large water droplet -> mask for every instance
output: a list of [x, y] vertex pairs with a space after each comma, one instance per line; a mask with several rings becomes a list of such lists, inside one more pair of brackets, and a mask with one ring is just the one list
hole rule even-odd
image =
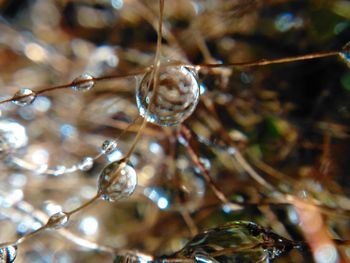
[[341, 57], [345, 62], [348, 66], [350, 69], [350, 42], [347, 43], [347, 44], [343, 46], [342, 50], [339, 54]]
[[9, 119], [0, 119], [0, 153], [5, 154], [12, 150], [13, 150], [26, 146], [28, 142], [28, 139], [25, 127], [13, 120]]
[[36, 95], [31, 89], [25, 88], [23, 88], [16, 92], [12, 100], [13, 103], [20, 106], [25, 106], [30, 104], [35, 100], [36, 96]]
[[134, 191], [136, 187], [137, 183], [137, 177], [136, 172], [132, 166], [122, 161], [115, 161], [104, 168], [99, 177], [98, 182], [98, 190], [102, 195], [102, 199], [109, 201], [115, 201], [120, 199], [129, 197]]
[[[191, 241], [187, 243], [185, 247], [176, 254], [176, 256], [196, 259], [196, 256], [200, 256], [202, 260], [201, 262], [249, 262], [269, 262], [269, 253], [259, 244], [263, 244], [265, 236], [264, 233], [259, 232], [259, 226], [250, 222], [232, 222], [222, 226], [205, 231], [195, 236]], [[207, 260], [212, 259], [217, 261], [202, 261], [206, 258], [202, 257], [205, 255]]]
[[94, 78], [89, 74], [85, 73], [75, 79], [72, 83], [71, 88], [72, 90], [85, 92], [91, 89], [95, 84]]
[[57, 229], [64, 227], [68, 222], [69, 218], [69, 215], [66, 213], [61, 211], [52, 215], [49, 219], [47, 225], [49, 225], [50, 228]]
[[[157, 89], [157, 93], [151, 102], [154, 92], [153, 77], [153, 73], [149, 72], [145, 75], [137, 89], [136, 94], [136, 100], [140, 115], [148, 119], [147, 121], [163, 126], [171, 126], [176, 125], [182, 122], [191, 115], [199, 101], [200, 89], [196, 74], [189, 69], [183, 66], [169, 66], [160, 70], [159, 77], [159, 86]], [[148, 106], [152, 101], [152, 106]], [[149, 113], [147, 111], [149, 107]]]
[[101, 152], [104, 154], [108, 154], [115, 150], [116, 149], [118, 144], [117, 143], [115, 140], [111, 139], [108, 139], [104, 141], [101, 147]]
[[17, 247], [12, 245], [6, 245], [8, 246], [0, 247], [0, 263], [10, 263], [14, 262], [15, 259], [17, 255]]

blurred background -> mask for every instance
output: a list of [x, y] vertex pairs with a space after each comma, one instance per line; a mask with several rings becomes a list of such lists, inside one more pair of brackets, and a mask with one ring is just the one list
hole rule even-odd
[[[193, 114], [183, 124], [193, 132], [194, 147], [202, 164], [230, 200], [249, 203], [268, 202], [263, 206], [250, 205], [237, 212], [221, 204], [203, 179], [202, 172], [192, 160], [188, 145], [182, 142], [175, 129], [149, 124], [143, 132], [142, 138], [131, 157], [131, 161], [138, 175], [138, 185], [134, 194], [121, 202], [109, 203], [101, 200], [71, 218], [66, 230], [84, 239], [120, 249], [136, 249], [156, 256], [169, 255], [181, 249], [196, 232], [234, 220], [252, 221], [289, 239], [308, 242], [310, 249], [302, 252], [294, 250], [277, 258], [273, 262], [350, 262], [350, 246], [336, 244], [332, 239], [349, 240], [349, 225], [350, 193], [349, 175], [350, 65], [349, 60], [335, 57], [261, 67], [206, 69], [200, 70], [201, 100]], [[139, 127], [139, 122], [123, 133], [127, 126], [139, 115], [135, 98], [135, 91], [143, 75], [100, 81], [89, 92], [79, 93], [70, 89], [54, 90], [36, 98], [30, 106], [22, 107], [9, 103], [1, 104], [0, 130], [3, 136], [9, 129], [16, 130], [15, 142], [22, 142], [22, 146], [2, 158], [0, 169], [0, 242], [13, 240], [40, 227], [43, 223], [36, 214], [51, 215], [59, 211], [73, 209], [96, 194], [98, 173], [109, 163], [119, 159], [128, 150]], [[158, 0], [141, 0], [0, 0], [0, 100], [8, 99], [21, 88], [37, 89], [66, 84], [85, 72], [95, 77], [128, 74], [153, 64], [157, 41]], [[350, 2], [342, 0], [190, 0], [166, 1], [164, 10], [162, 58], [191, 64], [244, 62], [265, 58], [275, 58], [327, 51], [337, 51], [350, 40]], [[46, 231], [19, 246], [16, 262], [113, 262], [113, 257], [72, 243], [56, 231]], [[333, 209], [322, 212], [316, 209], [301, 209], [291, 204], [276, 204], [275, 194], [250, 178], [246, 169], [230, 156], [233, 146], [243, 154], [245, 159], [267, 181], [279, 190], [308, 202], [309, 198]], [[97, 155], [104, 139], [119, 137], [117, 150], [96, 161], [90, 170], [65, 174], [58, 172], [81, 162], [84, 157]], [[51, 167], [57, 174], [44, 175], [39, 171]], [[223, 130], [229, 135], [230, 145], [222, 138]]]

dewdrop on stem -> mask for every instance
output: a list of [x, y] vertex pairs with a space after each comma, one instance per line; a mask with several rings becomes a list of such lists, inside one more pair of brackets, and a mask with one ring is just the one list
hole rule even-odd
[[116, 141], [113, 139], [108, 139], [104, 141], [101, 146], [101, 153], [104, 154], [108, 154], [112, 152], [116, 149], [118, 145]]
[[0, 263], [10, 263], [14, 262], [17, 255], [17, 246], [12, 245], [8, 245], [6, 246], [1, 246], [0, 249]]
[[80, 171], [87, 171], [91, 170], [94, 164], [94, 158], [87, 156], [89, 157], [85, 157], [77, 166]]
[[94, 78], [89, 74], [87, 73], [85, 73], [73, 80], [71, 87], [72, 90], [77, 91], [85, 92], [90, 90], [95, 84]]
[[136, 187], [137, 183], [137, 175], [135, 170], [132, 165], [121, 160], [110, 163], [104, 168], [101, 173], [98, 180], [98, 191], [101, 195], [102, 199], [112, 202], [125, 198], [129, 197], [134, 191]]
[[25, 106], [30, 104], [35, 100], [36, 96], [36, 95], [31, 89], [25, 88], [23, 88], [16, 92], [12, 100], [13, 103], [19, 106]]
[[350, 42], [349, 42], [343, 46], [342, 50], [339, 54], [341, 58], [342, 58], [349, 68], [350, 68]]
[[[158, 87], [154, 90], [154, 71], [146, 73], [141, 82], [138, 86], [136, 92], [136, 100], [138, 109], [141, 116], [147, 119], [147, 121], [161, 126], [174, 126], [181, 123], [193, 113], [199, 101], [200, 91], [200, 86], [198, 82], [198, 78], [195, 72], [188, 68], [183, 66], [167, 66], [160, 69]], [[153, 93], [156, 89], [156, 94]]]
[[66, 213], [61, 211], [54, 214], [50, 217], [47, 224], [50, 228], [55, 229], [59, 229], [65, 227], [69, 220], [69, 215]]

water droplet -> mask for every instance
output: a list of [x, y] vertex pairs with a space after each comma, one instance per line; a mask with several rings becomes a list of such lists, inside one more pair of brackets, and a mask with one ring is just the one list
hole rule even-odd
[[82, 171], [88, 171], [93, 167], [94, 163], [94, 158], [90, 157], [85, 157], [78, 165], [78, 169]]
[[50, 228], [57, 229], [64, 227], [68, 222], [69, 218], [69, 215], [66, 213], [61, 211], [52, 215], [49, 219], [47, 224]]
[[72, 90], [85, 92], [91, 89], [95, 84], [94, 78], [89, 74], [85, 73], [75, 79], [72, 83], [71, 88]]
[[98, 182], [98, 189], [99, 193], [102, 193], [102, 199], [109, 201], [115, 201], [120, 199], [129, 197], [134, 191], [136, 187], [137, 183], [137, 177], [136, 172], [132, 166], [122, 161], [115, 161], [104, 168], [99, 177]]
[[16, 92], [12, 100], [13, 103], [20, 106], [25, 106], [30, 104], [35, 100], [36, 96], [36, 94], [31, 90], [27, 88], [23, 88]]
[[195, 252], [194, 258], [197, 263], [218, 263], [218, 261], [204, 253], [198, 252], [196, 254]]
[[28, 139], [25, 127], [13, 120], [9, 119], [0, 119], [0, 153], [5, 154], [9, 152], [11, 150], [13, 150], [26, 146], [28, 142]]
[[[183, 66], [169, 66], [160, 70], [159, 79], [159, 85], [156, 96], [150, 108], [149, 105], [153, 96], [153, 73], [149, 72], [145, 75], [137, 89], [136, 96], [137, 105], [140, 115], [147, 118], [147, 121], [163, 126], [173, 126], [182, 122], [192, 114], [198, 104], [200, 92], [200, 87], [195, 73], [189, 69]], [[149, 113], [147, 111], [149, 107]]]
[[59, 165], [53, 168], [53, 175], [55, 176], [59, 176], [65, 173], [66, 169], [66, 167], [62, 165]]
[[8, 246], [0, 247], [0, 263], [10, 263], [14, 262], [15, 259], [17, 255], [17, 246], [11, 245], [6, 245]]
[[200, 262], [269, 262], [269, 254], [267, 250], [263, 248], [260, 244], [264, 243], [265, 234], [259, 231], [260, 227], [253, 223], [242, 221], [243, 222], [238, 221], [236, 222], [231, 222], [222, 226], [221, 226], [207, 230], [197, 235], [190, 241], [186, 245], [183, 249], [179, 251], [176, 255], [181, 257], [192, 258], [200, 257], [201, 261], [197, 261]]
[[104, 154], [108, 154], [115, 150], [116, 149], [118, 144], [117, 143], [115, 140], [111, 139], [108, 139], [104, 141], [101, 147], [101, 152]]
[[343, 46], [342, 50], [339, 54], [340, 56], [345, 62], [348, 66], [350, 69], [350, 42], [347, 43], [347, 44]]

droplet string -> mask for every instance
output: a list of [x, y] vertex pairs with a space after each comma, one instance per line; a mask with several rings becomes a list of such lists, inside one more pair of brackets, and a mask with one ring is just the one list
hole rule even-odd
[[[316, 59], [334, 56], [339, 56], [343, 58], [347, 54], [343, 49], [336, 51], [329, 51], [316, 53], [297, 56], [273, 59], [264, 59], [253, 61], [247, 62], [229, 63], [207, 64], [202, 64], [194, 65], [186, 63], [174, 62], [170, 65], [162, 66], [158, 65], [159, 68], [162, 68], [182, 66], [196, 70], [200, 70], [206, 68], [236, 67], [244, 67], [265, 66], [275, 64], [287, 63], [308, 60]], [[80, 90], [72, 87], [78, 87], [83, 86], [87, 83], [90, 88], [95, 85], [96, 82], [105, 80], [125, 78], [149, 73], [154, 71], [155, 67], [153, 66], [149, 66], [142, 70], [137, 71], [122, 75], [115, 75], [99, 77], [93, 77], [85, 73], [81, 75], [86, 77], [79, 77], [74, 81], [68, 84], [47, 88], [37, 90], [30, 93], [27, 90], [27, 94], [16, 94], [11, 98], [0, 101], [0, 104], [9, 102], [26, 101], [25, 98], [29, 97], [31, 102], [35, 99], [35, 97], [44, 93], [53, 91], [55, 90], [71, 88], [75, 90]], [[28, 104], [25, 103], [23, 106]]]
[[[64, 238], [73, 243], [84, 248], [95, 250], [106, 253], [110, 254], [121, 253], [127, 253], [118, 249], [96, 243], [82, 238], [72, 233], [66, 229], [60, 229], [56, 232]], [[16, 203], [13, 207], [20, 212], [26, 214], [24, 215], [29, 216], [35, 220], [41, 223], [43, 227], [38, 232], [37, 230], [36, 234], [49, 228], [47, 224], [45, 227], [45, 222], [48, 222], [50, 217], [41, 211], [37, 210], [30, 204], [22, 200]], [[15, 242], [4, 243], [1, 245], [10, 245], [14, 246], [19, 241]], [[29, 236], [27, 235], [22, 238], [21, 243], [33, 236]], [[0, 195], [5, 195], [1, 191]]]
[[[30, 171], [36, 174], [55, 176], [61, 176], [65, 174], [73, 173], [79, 171], [85, 172], [91, 170], [94, 164], [101, 156], [109, 154], [117, 149], [117, 142], [124, 134], [128, 132], [131, 127], [136, 124], [136, 123], [139, 118], [139, 115], [130, 123], [123, 130], [116, 139], [108, 139], [103, 142], [101, 146], [100, 153], [93, 157], [89, 156], [84, 157], [81, 161], [69, 167], [63, 165], [59, 165], [53, 168], [50, 168], [46, 165], [41, 165], [39, 168], [37, 165], [15, 156], [11, 156], [10, 163], [15, 165], [22, 169]], [[27, 143], [27, 138], [25, 132], [19, 133], [23, 130], [19, 128], [16, 134], [16, 143], [22, 147], [24, 142]], [[3, 120], [3, 130], [6, 131], [6, 127], [7, 121]], [[0, 121], [0, 134], [2, 126]], [[21, 138], [17, 137], [21, 134]], [[13, 142], [14, 137], [11, 139]], [[16, 125], [15, 123], [10, 125]], [[6, 136], [9, 136], [8, 132]]]

